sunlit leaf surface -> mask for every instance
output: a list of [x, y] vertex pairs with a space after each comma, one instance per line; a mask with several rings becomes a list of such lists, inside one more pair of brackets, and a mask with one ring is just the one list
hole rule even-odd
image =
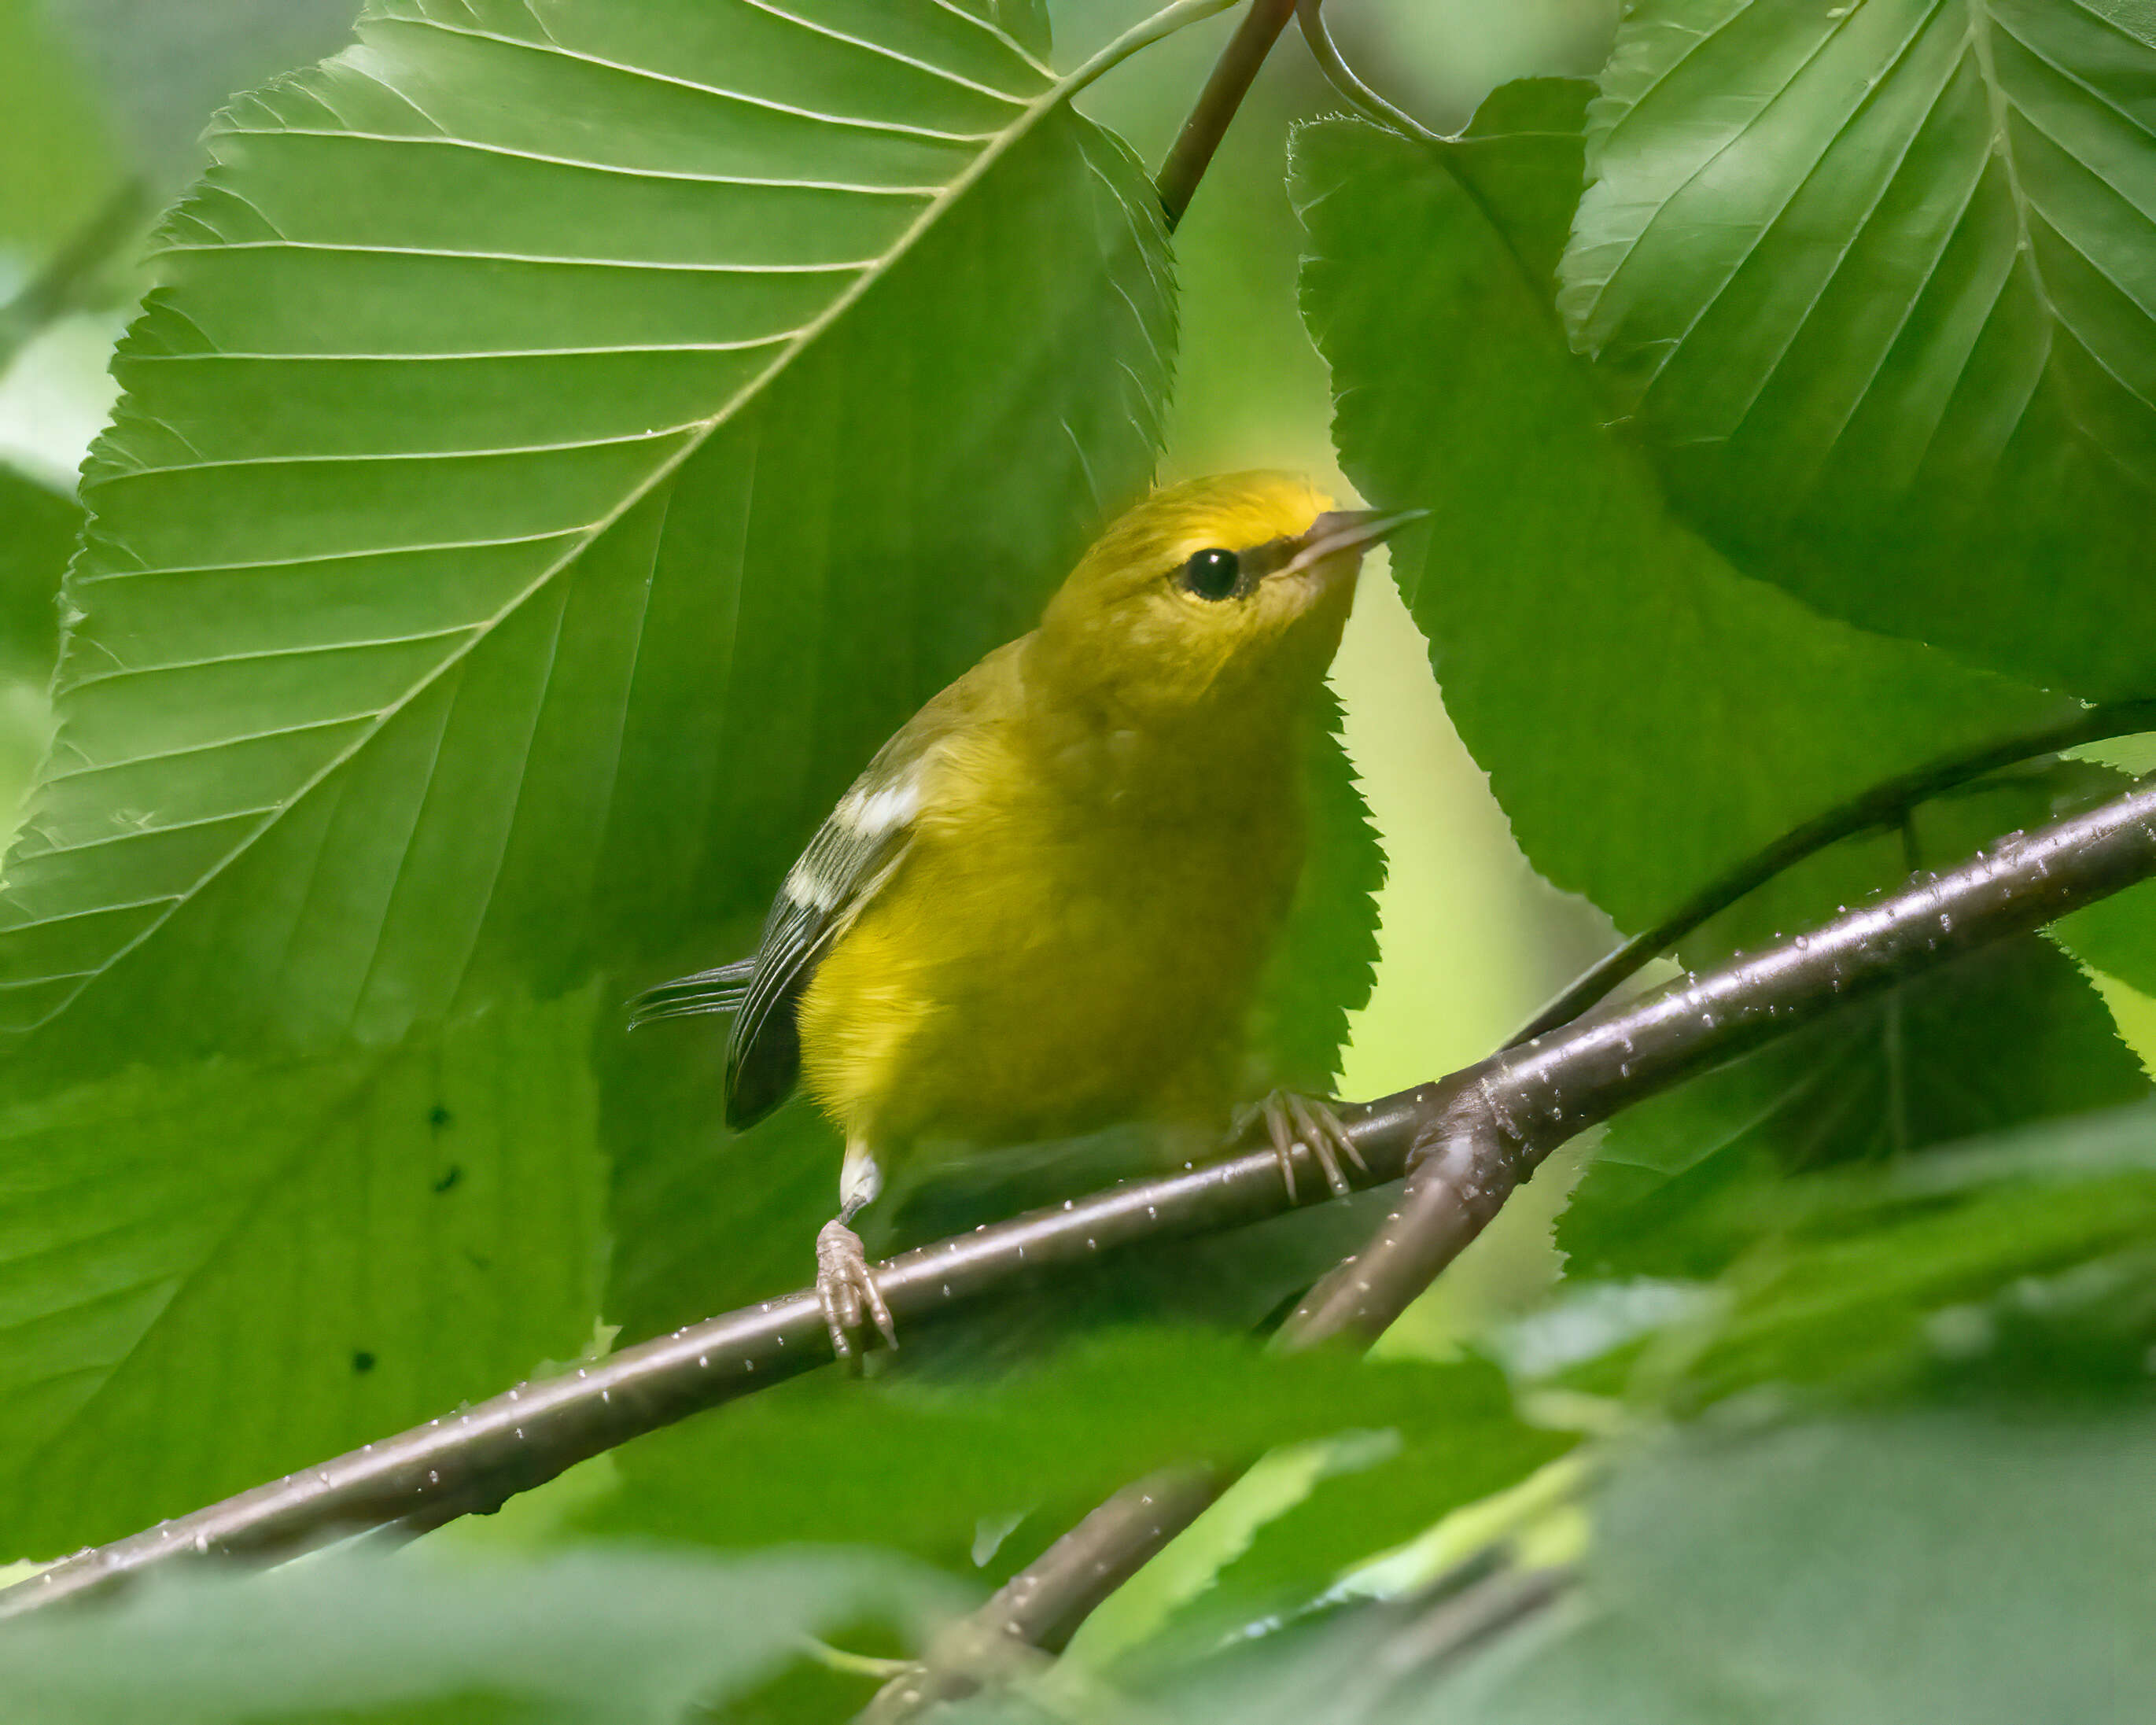
[[2147, 630], [2090, 628], [2092, 617], [2138, 611], [2147, 595], [2147, 523], [2156, 491], [2156, 18], [2129, 0], [1870, 0], [1856, 6], [1754, 5], [1742, 0], [1652, 0], [1630, 11], [1591, 120], [1589, 188], [1563, 268], [1567, 316], [1693, 518], [1747, 565], [1857, 623], [1949, 644], [1984, 663], [2087, 693], [2145, 686], [2156, 669], [2156, 640]]
[[518, 4], [391, 2], [343, 56], [237, 104], [212, 141], [217, 166], [168, 225], [159, 288], [117, 362], [128, 393], [87, 475], [90, 550], [73, 576], [59, 748], [0, 904], [0, 999], [17, 1029], [38, 1028], [44, 1073], [136, 1056], [261, 1037], [288, 1048], [387, 1039], [513, 978], [556, 987], [599, 958], [625, 965], [678, 946], [682, 916], [745, 911], [875, 743], [941, 682], [1024, 624], [1099, 516], [1147, 473], [1168, 331], [1157, 216], [1128, 157], [1062, 105], [1049, 77], [997, 29], [955, 7]]

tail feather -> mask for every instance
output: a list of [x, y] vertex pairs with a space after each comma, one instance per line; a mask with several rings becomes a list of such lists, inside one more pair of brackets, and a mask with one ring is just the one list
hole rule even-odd
[[660, 1019], [706, 1014], [732, 1014], [745, 1002], [756, 963], [753, 957], [654, 986], [628, 1002], [630, 1029]]

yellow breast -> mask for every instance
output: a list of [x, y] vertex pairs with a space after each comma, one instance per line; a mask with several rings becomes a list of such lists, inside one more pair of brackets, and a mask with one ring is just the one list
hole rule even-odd
[[1302, 845], [1291, 741], [1283, 734], [1241, 737], [1207, 759], [1194, 781], [1186, 759], [1115, 761], [1112, 737], [1070, 756], [1008, 724], [968, 738], [944, 760], [906, 861], [824, 959], [803, 999], [800, 1019], [804, 1076], [811, 1092], [855, 1138], [891, 1156], [924, 1139], [996, 1145], [1079, 1132], [1130, 1118], [1224, 1125], [1252, 993], [1300, 869]]

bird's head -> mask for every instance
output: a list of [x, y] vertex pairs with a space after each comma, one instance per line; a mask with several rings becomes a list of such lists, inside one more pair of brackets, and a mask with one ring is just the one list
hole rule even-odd
[[1091, 547], [1050, 603], [1037, 637], [1055, 677], [1096, 691], [1114, 706], [1144, 721], [1163, 723], [1268, 699], [1299, 707], [1314, 693], [1339, 644], [1364, 550], [1421, 512], [1334, 511], [1330, 499], [1296, 476], [1266, 471], [1198, 479], [1159, 490], [1117, 519]]

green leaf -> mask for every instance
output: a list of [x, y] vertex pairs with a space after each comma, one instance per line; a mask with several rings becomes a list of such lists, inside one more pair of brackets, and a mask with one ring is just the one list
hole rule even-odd
[[[1646, 927], [1739, 857], [1885, 776], [1944, 750], [2020, 729], [2057, 711], [2050, 701], [1913, 644], [1864, 634], [1741, 576], [1670, 514], [1645, 462], [1606, 429], [1607, 416], [1531, 270], [1440, 155], [1358, 122], [1325, 122], [1297, 133], [1294, 190], [1312, 238], [1302, 283], [1306, 321], [1333, 370], [1336, 440], [1345, 470], [1373, 503], [1430, 507], [1435, 520], [1397, 538], [1392, 565], [1430, 647], [1448, 708], [1535, 865], [1557, 885], [1588, 894], [1626, 928]], [[1851, 851], [1808, 878], [1799, 905], [1785, 896], [1759, 916], [1827, 910], [1902, 872], [1899, 855]], [[1474, 147], [1486, 185], [1495, 139]], [[1547, 138], [1529, 160], [1550, 160]]]
[[56, 1613], [12, 1625], [0, 1645], [0, 1681], [18, 1725], [120, 1725], [151, 1717], [172, 1725], [303, 1720], [673, 1722], [746, 1694], [797, 1660], [803, 1640], [880, 1621], [909, 1630], [916, 1645], [933, 1621], [960, 1604], [947, 1582], [878, 1553], [782, 1553], [723, 1561], [686, 1552], [665, 1555], [592, 1549], [516, 1564], [331, 1557], [262, 1577], [153, 1584], [96, 1615]]
[[1446, 1368], [1445, 1409], [1425, 1420], [1421, 1433], [1375, 1464], [1343, 1468], [1321, 1477], [1299, 1502], [1257, 1529], [1246, 1551], [1220, 1568], [1211, 1589], [1185, 1609], [1187, 1623], [1222, 1628], [1306, 1604], [1329, 1589], [1345, 1570], [1416, 1538], [1450, 1512], [1512, 1486], [1575, 1445], [1575, 1435], [1529, 1427], [1518, 1417], [1502, 1376], [1482, 1361], [1465, 1361]]
[[1125, 1331], [1097, 1337], [993, 1384], [846, 1384], [808, 1378], [640, 1440], [619, 1451], [623, 1489], [590, 1512], [593, 1531], [745, 1548], [777, 1540], [862, 1540], [966, 1568], [977, 1528], [1027, 1515], [1021, 1533], [993, 1559], [997, 1572], [1013, 1570], [1110, 1492], [1152, 1468], [1176, 1463], [1245, 1459], [1276, 1445], [1352, 1429], [1392, 1429], [1431, 1437], [1459, 1427], [1463, 1452], [1477, 1432], [1492, 1440], [1493, 1455], [1466, 1470], [1475, 1477], [1505, 1471], [1518, 1426], [1486, 1368], [1412, 1363], [1365, 1363], [1331, 1353], [1276, 1356], [1242, 1338], [1195, 1331]]
[[[0, 1014], [13, 1029], [9, 1094], [125, 1121], [162, 1086], [260, 1084], [241, 1137], [209, 1106], [159, 1123], [157, 1149], [220, 1190], [261, 1188], [298, 1237], [342, 1226], [351, 1185], [406, 1151], [390, 1125], [338, 1117], [332, 1097], [368, 1070], [490, 1082], [485, 1028], [557, 1000], [581, 1014], [545, 1085], [579, 1158], [523, 1168], [520, 1190], [536, 1209], [584, 1219], [566, 1255], [505, 1258], [497, 1297], [531, 1313], [478, 1353], [447, 1322], [398, 1342], [424, 1402], [251, 1406], [249, 1443], [198, 1453], [155, 1486], [161, 1509], [361, 1441], [576, 1348], [595, 1317], [589, 1245], [589, 1076], [621, 1189], [614, 1251], [639, 1316], [682, 1304], [654, 1260], [726, 1266], [737, 1299], [798, 1281], [831, 1173], [803, 1158], [794, 1209], [737, 1203], [757, 1182], [696, 1183], [718, 1103], [716, 1065], [696, 1032], [625, 1042], [617, 1004], [639, 986], [741, 952], [793, 855], [876, 745], [935, 690], [1028, 624], [1099, 521], [1149, 474], [1173, 331], [1164, 235], [1142, 172], [1010, 39], [959, 7], [567, 0], [543, 8], [385, 0], [346, 54], [237, 103], [213, 136], [211, 172], [167, 224], [158, 287], [116, 362], [126, 393], [85, 480], [94, 521], [71, 578], [59, 744], [0, 893]], [[169, 1379], [167, 1398], [99, 1396], [116, 1467], [161, 1424], [229, 1425], [254, 1382], [204, 1372]], [[130, 1127], [87, 1136], [74, 1178], [110, 1205], [132, 1178]], [[280, 1320], [326, 1336], [346, 1327], [349, 1296], [334, 1282], [280, 1286]], [[84, 1336], [38, 1344], [37, 1370], [95, 1384], [113, 1359]], [[220, 1263], [243, 1288], [282, 1274], [276, 1232], [240, 1235]], [[460, 1262], [427, 1256], [405, 1267], [414, 1308], [457, 1309]], [[23, 1237], [24, 1309], [66, 1308], [77, 1291]], [[190, 1346], [242, 1348], [249, 1307], [205, 1307]], [[131, 1516], [141, 1493], [59, 1499], [49, 1512]]]
[[1583, 79], [1529, 78], [1502, 85], [1490, 93], [1442, 160], [1445, 167], [1476, 202], [1486, 220], [1502, 237], [1522, 271], [1538, 290], [1553, 294], [1584, 178], [1584, 126], [1594, 86]]
[[1308, 824], [1308, 855], [1290, 911], [1260, 983], [1253, 1030], [1254, 1058], [1249, 1087], [1253, 1096], [1276, 1085], [1317, 1094], [1330, 1094], [1348, 1034], [1348, 1015], [1369, 999], [1378, 954], [1376, 894], [1385, 880], [1386, 858], [1345, 750], [1338, 740], [1339, 706], [1328, 693], [1318, 733], [1309, 739], [1301, 779]]
[[2156, 1343], [2156, 1117], [2146, 1105], [2042, 1127], [1890, 1168], [1815, 1179], [1771, 1195], [1785, 1234], [1727, 1278], [1724, 1310], [1686, 1348], [1666, 1393], [1679, 1405], [1697, 1405], [1766, 1382], [1831, 1386], [1838, 1391], [2069, 1396], [2076, 1399], [2146, 1393], [2150, 1347]]
[[2048, 932], [2080, 962], [2147, 993], [2156, 993], [2156, 883], [2141, 883], [2058, 921]]
[[1585, 1717], [1689, 1724], [1752, 1719], [1894, 1725], [1923, 1717], [1998, 1725], [2039, 1718], [2125, 1723], [2156, 1688], [2156, 1661], [2145, 1634], [2146, 1553], [2156, 1535], [2156, 1430], [2143, 1410], [2085, 1421], [1937, 1415], [1796, 1427], [1737, 1437], [1703, 1432], [1664, 1445], [1617, 1473], [1602, 1507], [1583, 1590], [1560, 1616], [1469, 1657], [1463, 1670], [1386, 1717], [1486, 1725], [1568, 1725]]
[[1159, 220], [1137, 167], [1000, 33], [955, 8], [868, 8], [824, 0], [803, 17], [746, 0], [437, 7], [383, 0], [346, 54], [236, 104], [212, 139], [216, 165], [169, 224], [158, 288], [116, 362], [127, 393], [85, 478], [92, 525], [59, 688], [61, 742], [0, 902], [0, 1003], [36, 1040], [41, 1081], [249, 1041], [293, 1050], [387, 1040], [507, 988], [557, 988], [603, 962], [642, 982], [766, 900], [794, 851], [873, 747], [929, 693], [1027, 623], [1100, 518], [1149, 470], [1170, 325]]
[[1628, 1111], [1613, 1122], [1557, 1229], [1573, 1276], [1711, 1276], [1759, 1235], [1788, 1219], [1777, 1213], [1778, 1176], [1835, 1163], [1869, 1163], [2020, 1124], [2138, 1100], [2148, 1089], [2137, 1061], [2118, 1040], [2108, 1014], [2073, 965], [2033, 935], [1989, 948], [1883, 994], [1855, 1003], [1819, 1024]]
[[2146, 630], [2091, 628], [2091, 619], [2136, 614], [2146, 598], [2146, 525], [2156, 485], [2156, 18], [2131, 0], [1876, 0], [1847, 7], [1748, 5], [1741, 0], [1649, 0], [1628, 12], [1594, 113], [1589, 187], [1564, 266], [1564, 311], [1687, 513], [1741, 566], [1860, 624], [1948, 645], [1978, 662], [2087, 695], [2145, 689], [2156, 670], [2156, 641]]
[[179, 1070], [136, 1069], [119, 1079], [7, 1106], [0, 1122], [0, 1554], [47, 1556], [120, 1535], [407, 1426], [518, 1379], [547, 1358], [572, 1359], [589, 1340], [605, 1235], [595, 1101], [583, 1055], [597, 1006], [588, 989], [542, 1007], [506, 1003], [482, 1019], [395, 1050], [272, 1064], [228, 1057]]
[[1883, 1725], [1936, 1718], [1965, 1725], [2015, 1725], [2037, 1718], [2123, 1725], [2142, 1716], [2156, 1672], [2146, 1635], [2146, 1552], [2156, 1532], [2156, 1432], [2143, 1409], [2085, 1420], [1933, 1414], [1739, 1431], [1691, 1431], [1620, 1457], [1600, 1499], [1582, 1574], [1524, 1613], [1492, 1610], [1522, 1580], [1515, 1573], [1447, 1596], [1373, 1604], [1311, 1630], [1266, 1633], [1150, 1697], [1147, 1717], [1182, 1722], [1231, 1718], [1256, 1725], [1576, 1725], [1588, 1720], [1657, 1725]]
[[61, 579], [81, 525], [83, 513], [72, 500], [10, 469], [0, 466], [0, 680], [42, 684], [49, 678], [57, 649], [59, 623], [57, 604]]

